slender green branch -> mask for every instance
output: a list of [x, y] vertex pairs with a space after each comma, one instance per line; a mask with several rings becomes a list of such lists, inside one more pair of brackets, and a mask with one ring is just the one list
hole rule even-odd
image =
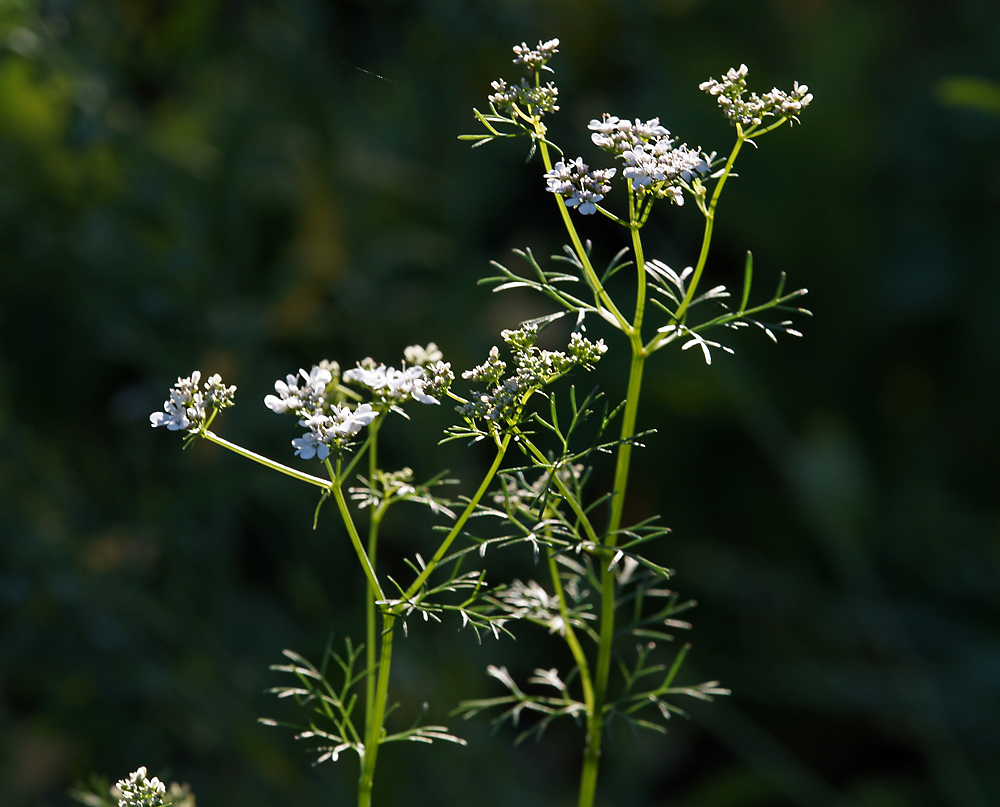
[[[367, 670], [365, 712], [365, 727], [372, 725], [374, 717], [376, 697], [376, 680], [374, 680], [377, 649], [377, 606], [378, 594], [369, 584], [366, 588], [366, 656]], [[372, 504], [370, 517], [367, 556], [374, 570], [376, 565], [378, 533], [382, 515], [385, 510]], [[369, 463], [368, 481], [371, 488], [373, 503], [375, 494], [376, 474], [378, 470], [377, 459], [377, 429], [381, 422], [377, 419], [371, 425], [370, 444], [368, 457]]]
[[[588, 539], [596, 547], [600, 547], [601, 541], [590, 519], [577, 498], [569, 489], [565, 482], [553, 471], [550, 478], [570, 507], [576, 517], [580, 522]], [[522, 444], [537, 458], [543, 463], [548, 464], [548, 459], [529, 437], [518, 429], [518, 437]]]
[[[602, 285], [596, 273], [584, 248], [563, 198], [560, 194], [554, 194], [565, 227], [572, 243], [575, 252], [584, 270], [585, 278], [599, 301], [613, 317], [621, 330], [628, 333], [630, 326]], [[539, 139], [539, 147], [546, 173], [552, 170], [552, 163], [544, 137], [545, 129], [540, 120], [536, 118], [532, 121]]]
[[358, 800], [358, 807], [370, 807], [374, 776], [379, 747], [382, 739], [385, 721], [394, 633], [396, 617], [387, 613], [382, 613], [383, 627], [381, 638], [381, 650], [377, 676], [377, 685], [372, 719], [366, 724], [365, 735], [365, 743], [359, 783]]
[[348, 533], [362, 566], [369, 585], [379, 601], [384, 601], [385, 597], [369, 558], [363, 546], [355, 524], [346, 503], [343, 493], [341, 479], [338, 474], [338, 483], [332, 486], [332, 491]]
[[740, 127], [737, 123], [737, 140], [728, 158], [723, 172], [719, 178], [705, 214], [705, 227], [701, 249], [694, 273], [688, 287], [688, 291], [675, 313], [674, 318], [678, 323], [682, 322], [685, 313], [695, 295], [702, 273], [706, 264], [711, 243], [716, 207], [726, 181], [730, 175], [735, 161], [746, 138]]
[[298, 480], [317, 486], [329, 491], [333, 486], [331, 482], [291, 468], [240, 446], [222, 438], [210, 431], [206, 430], [201, 433], [205, 438], [214, 443], [230, 450], [239, 455]]
[[588, 660], [571, 624], [566, 601], [566, 597], [562, 584], [554, 551], [548, 546], [547, 551], [548, 566], [553, 585], [554, 592], [558, 598], [560, 615], [563, 625], [563, 635], [576, 662], [580, 677], [580, 682], [583, 693], [584, 703], [588, 712], [592, 712], [594, 703], [594, 692]]

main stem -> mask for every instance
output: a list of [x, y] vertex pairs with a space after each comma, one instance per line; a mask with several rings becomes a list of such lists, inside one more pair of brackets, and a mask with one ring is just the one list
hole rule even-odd
[[602, 545], [605, 550], [599, 558], [601, 565], [601, 608], [598, 655], [595, 667], [593, 708], [588, 716], [587, 734], [578, 801], [579, 807], [593, 807], [600, 762], [606, 699], [615, 633], [616, 582], [614, 572], [610, 567], [611, 553], [607, 551], [615, 547], [622, 517], [625, 490], [627, 486], [632, 448], [631, 441], [635, 434], [635, 426], [646, 356], [642, 349], [641, 341], [637, 331], [631, 339], [632, 356], [621, 435], [622, 442], [619, 446], [607, 534]]
[[717, 183], [707, 208], [704, 212], [706, 221], [702, 244], [698, 260], [686, 294], [673, 316], [675, 320], [680, 325], [687, 310], [693, 299], [705, 266], [711, 243], [714, 224], [715, 211], [724, 186], [731, 173], [737, 157], [746, 138], [741, 128], [737, 125], [737, 139], [725, 165], [724, 170]]
[[365, 743], [358, 789], [358, 807], [370, 807], [374, 776], [378, 752], [382, 738], [386, 709], [393, 642], [396, 617], [383, 611], [382, 618], [381, 651], [377, 675], [377, 681], [372, 715], [365, 728]]
[[633, 322], [626, 332], [631, 347], [631, 359], [625, 406], [618, 450], [607, 532], [602, 543], [601, 564], [601, 609], [598, 652], [594, 673], [593, 704], [588, 717], [587, 733], [578, 803], [579, 807], [592, 807], [595, 799], [602, 743], [605, 709], [615, 633], [616, 583], [614, 571], [610, 568], [611, 550], [616, 546], [627, 487], [645, 361], [648, 355], [644, 349], [641, 332], [646, 296], [646, 277], [643, 252], [636, 215], [635, 195], [630, 185], [629, 196], [630, 228], [637, 272], [636, 306]]
[[[366, 685], [365, 720], [366, 731], [373, 722], [375, 709], [377, 681], [375, 676], [377, 647], [377, 594], [371, 585], [366, 585], [366, 670], [367, 674]], [[374, 569], [376, 564], [377, 540], [382, 511], [373, 501], [371, 505], [367, 553], [369, 561]], [[369, 465], [368, 482], [372, 489], [372, 496], [374, 500], [375, 476], [378, 468], [377, 461], [377, 431], [371, 435], [369, 451]]]

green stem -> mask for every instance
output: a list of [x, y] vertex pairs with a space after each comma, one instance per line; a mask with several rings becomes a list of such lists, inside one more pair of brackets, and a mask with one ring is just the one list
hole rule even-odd
[[[615, 631], [616, 579], [605, 558], [601, 557], [601, 608], [598, 653], [594, 674], [594, 703], [588, 715], [587, 734], [578, 803], [579, 807], [590, 807], [594, 804], [601, 752], [605, 707]], [[605, 548], [613, 548], [617, 541], [617, 532], [621, 524], [625, 491], [627, 487], [632, 446], [646, 354], [642, 348], [640, 333], [635, 331], [630, 339], [632, 356], [621, 434], [621, 443], [618, 450], [608, 529], [603, 544]]]
[[[365, 714], [365, 724], [366, 728], [373, 723], [376, 699], [376, 688], [375, 671], [377, 647], [377, 593], [369, 584], [366, 588], [366, 660], [367, 668]], [[384, 510], [381, 505], [375, 506], [374, 501], [377, 467], [377, 430], [378, 422], [371, 424], [369, 452], [369, 469], [368, 476], [373, 500], [369, 525], [367, 556], [374, 570], [375, 567], [379, 527]]]
[[[635, 319], [627, 332], [631, 348], [631, 362], [618, 450], [608, 526], [602, 546], [607, 549], [615, 548], [621, 523], [630, 467], [632, 447], [631, 441], [635, 434], [644, 365], [647, 355], [643, 345], [641, 331], [646, 295], [646, 278], [643, 253], [638, 224], [635, 219], [634, 195], [630, 187], [629, 197], [632, 240], [638, 274]], [[604, 555], [599, 558], [601, 565], [601, 606], [598, 651], [594, 672], [594, 699], [588, 714], [587, 733], [578, 803], [579, 807], [592, 807], [596, 795], [608, 685], [615, 631], [616, 585], [615, 575]]]
[[214, 443], [230, 450], [237, 454], [291, 477], [325, 489], [330, 490], [333, 486], [330, 481], [301, 472], [258, 454], [218, 436], [210, 431], [206, 430], [201, 433], [205, 438]]
[[[564, 198], [559, 194], [554, 194], [565, 227], [570, 238], [575, 252], [583, 268], [586, 280], [600, 302], [613, 317], [620, 329], [626, 330], [630, 327], [628, 322], [620, 312], [604, 288], [592, 265], [570, 216], [569, 210], [564, 203]], [[537, 118], [533, 122], [538, 139], [538, 144], [546, 172], [552, 171], [552, 164], [547, 145], [544, 139], [545, 127]]]
[[336, 484], [331, 487], [344, 523], [361, 564], [371, 590], [379, 602], [385, 601], [385, 597], [374, 571], [371, 561], [362, 544], [358, 532], [344, 498], [341, 483], [342, 478], [338, 475]]
[[631, 329], [625, 331], [630, 337], [633, 331], [638, 334], [641, 330], [644, 314], [647, 286], [644, 264], [644, 254], [639, 231], [641, 224], [636, 221], [635, 210], [635, 195], [630, 183], [629, 192], [630, 230], [638, 277], [637, 284], [635, 314]]
[[387, 704], [388, 688], [396, 617], [388, 613], [382, 613], [383, 627], [381, 637], [381, 649], [372, 717], [366, 724], [365, 737], [365, 744], [358, 789], [358, 807], [370, 807], [374, 776], [379, 747], [382, 737]]
[[563, 622], [564, 629], [563, 634], [579, 670], [581, 687], [583, 691], [584, 703], [589, 713], [593, 710], [594, 692], [587, 657], [580, 643], [570, 622], [566, 600], [553, 550], [549, 547], [547, 551], [549, 571], [553, 584], [554, 592], [558, 598], [560, 616]]
[[732, 171], [733, 165], [746, 138], [741, 128], [737, 125], [737, 140], [726, 163], [724, 170], [718, 181], [705, 214], [706, 221], [701, 249], [694, 273], [685, 296], [674, 315], [674, 320], [678, 323], [682, 322], [684, 315], [694, 296], [706, 263], [712, 237], [716, 207], [723, 188]]

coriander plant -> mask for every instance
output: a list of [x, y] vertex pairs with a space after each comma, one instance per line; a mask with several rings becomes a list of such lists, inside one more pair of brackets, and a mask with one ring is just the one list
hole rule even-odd
[[[652, 660], [657, 640], [671, 638], [663, 628], [688, 627], [674, 617], [689, 606], [661, 586], [670, 573], [639, 554], [641, 545], [667, 532], [652, 517], [636, 525], [622, 525], [632, 451], [638, 443], [636, 421], [646, 360], [655, 352], [678, 341], [682, 350], [697, 346], [710, 364], [714, 347], [732, 353], [731, 348], [703, 336], [710, 328], [758, 326], [773, 340], [779, 331], [798, 337], [789, 320], [767, 323], [758, 317], [769, 310], [809, 313], [789, 304], [806, 290], [784, 293], [784, 275], [770, 299], [751, 306], [752, 256], [748, 253], [739, 305], [727, 305], [730, 294], [723, 285], [701, 291], [719, 199], [743, 145], [798, 119], [797, 114], [813, 100], [807, 86], [795, 83], [790, 93], [775, 88], [761, 96], [748, 91], [745, 64], [699, 86], [712, 97], [735, 128], [736, 138], [727, 159], [677, 141], [658, 119], [632, 121], [607, 114], [588, 123], [592, 141], [608, 161], [620, 162], [624, 197], [621, 216], [602, 206], [619, 167], [591, 169], [581, 156], [570, 159], [549, 137], [544, 118], [559, 110], [557, 85], [541, 81], [560, 42], [556, 38], [530, 48], [524, 43], [514, 48], [514, 63], [524, 70], [518, 82], [493, 81], [488, 113], [474, 112], [484, 132], [462, 137], [480, 146], [502, 137], [529, 137], [531, 154], [540, 153], [548, 192], [552, 193], [570, 244], [558, 259], [570, 271], [543, 269], [528, 250], [520, 254], [529, 269], [523, 276], [497, 263], [496, 290], [524, 287], [548, 297], [558, 309], [545, 321], [572, 314], [581, 330], [587, 316], [600, 318], [622, 334], [630, 350], [630, 369], [617, 440], [612, 444], [592, 445], [579, 454], [570, 447], [570, 430], [560, 428], [555, 405], [549, 420], [536, 416], [537, 424], [557, 437], [558, 451], [546, 453], [523, 436], [531, 463], [542, 475], [528, 496], [505, 497], [502, 515], [545, 548], [550, 586], [496, 601], [497, 610], [543, 624], [565, 641], [576, 664], [563, 678], [554, 670], [537, 670], [531, 682], [544, 687], [545, 695], [530, 695], [517, 686], [503, 667], [489, 670], [508, 688], [509, 696], [463, 704], [468, 713], [499, 705], [514, 722], [525, 709], [543, 713], [538, 731], [560, 714], [583, 718], [586, 727], [578, 803], [582, 807], [594, 804], [603, 736], [613, 718], [661, 731], [663, 727], [637, 714], [652, 705], [664, 720], [679, 709], [667, 697], [680, 694], [701, 698], [728, 693], [714, 682], [680, 688], [673, 683], [688, 648], [683, 648], [668, 665]], [[645, 257], [641, 233], [658, 201], [681, 206], [689, 196], [704, 217], [704, 235], [695, 265], [678, 272], [661, 261]], [[599, 275], [571, 214], [574, 209], [580, 216], [602, 214], [628, 230], [629, 243]], [[596, 448], [614, 451], [615, 469], [612, 489], [593, 502], [583, 495], [578, 462]], [[630, 317], [607, 289], [609, 277], [631, 265], [636, 273], [634, 305]], [[636, 645], [632, 660], [619, 659], [623, 682], [612, 695], [611, 676], [617, 638], [627, 637]], [[691, 311], [706, 302], [715, 308], [696, 320]], [[604, 524], [596, 522], [595, 501], [604, 505]], [[647, 322], [647, 301], [657, 321]], [[574, 402], [572, 428], [581, 414]]]
[[[298, 425], [292, 453], [317, 469], [313, 474], [256, 453], [213, 432], [215, 418], [234, 403], [235, 389], [217, 376], [179, 378], [151, 425], [185, 433], [185, 445], [202, 438], [319, 490], [313, 529], [330, 499], [365, 582], [365, 639], [328, 647], [319, 665], [288, 649], [285, 663], [271, 668], [289, 677], [274, 693], [298, 701], [304, 714], [297, 736], [314, 744], [318, 762], [358, 756], [357, 805], [370, 806], [381, 745], [392, 742], [464, 742], [441, 725], [388, 729], [394, 643], [411, 621], [440, 620], [452, 614], [477, 637], [511, 632], [519, 621], [541, 626], [566, 646], [573, 661], [571, 669], [539, 669], [522, 685], [502, 665], [487, 668], [506, 694], [462, 703], [456, 711], [466, 716], [498, 709], [497, 723], [533, 715], [521, 736], [538, 735], [556, 718], [571, 717], [584, 728], [578, 805], [595, 804], [603, 737], [615, 720], [663, 732], [662, 721], [681, 711], [675, 698], [728, 694], [715, 681], [685, 686], [676, 682], [688, 645], [670, 656], [659, 649], [675, 629], [690, 627], [678, 617], [692, 606], [664, 586], [672, 572], [643, 555], [644, 545], [667, 533], [654, 513], [635, 524], [622, 523], [632, 454], [643, 438], [636, 426], [646, 360], [666, 346], [697, 347], [709, 364], [714, 351], [732, 349], [704, 335], [711, 329], [758, 327], [773, 340], [778, 333], [799, 335], [788, 320], [764, 321], [765, 311], [809, 313], [791, 304], [806, 291], [784, 292], [784, 276], [769, 299], [751, 305], [752, 259], [748, 252], [738, 304], [724, 286], [702, 287], [719, 199], [742, 147], [797, 117], [813, 98], [804, 84], [759, 95], [747, 91], [745, 65], [701, 85], [735, 127], [735, 142], [726, 158], [679, 142], [656, 118], [644, 122], [605, 115], [589, 122], [590, 139], [609, 167], [591, 169], [582, 157], [571, 158], [550, 139], [544, 119], [558, 111], [558, 88], [544, 77], [560, 42], [553, 40], [513, 48], [523, 74], [516, 82], [494, 81], [488, 112], [474, 111], [482, 132], [461, 137], [479, 146], [502, 137], [527, 137], [570, 243], [547, 264], [520, 249], [521, 272], [495, 263], [494, 290], [528, 289], [551, 301], [553, 312], [500, 333], [506, 349], [494, 346], [480, 365], [461, 373], [461, 384], [435, 344], [408, 347], [397, 369], [368, 357], [347, 370], [327, 359], [276, 381], [264, 405]], [[381, 427], [393, 416], [419, 423], [419, 405], [453, 404], [457, 419], [441, 439], [490, 446], [488, 469], [455, 498], [443, 494], [455, 482], [441, 474], [419, 483], [410, 468], [384, 468], [378, 451]], [[704, 216], [704, 236], [694, 266], [679, 271], [644, 253], [641, 232], [657, 209], [690, 201]], [[406, 560], [409, 576], [401, 580], [386, 573], [379, 528], [389, 507], [404, 503], [430, 508], [440, 527], [424, 543], [426, 550]], [[567, 375], [592, 369], [608, 351], [628, 349], [629, 378], [623, 401], [558, 383]], [[600, 213], [626, 230], [625, 246], [599, 271], [574, 217]], [[486, 575], [491, 551], [511, 545], [530, 547], [530, 569], [541, 569], [541, 578], [497, 584]], [[141, 769], [118, 785], [120, 806], [164, 804], [164, 785]], [[572, 325], [563, 350], [542, 349], [536, 345], [541, 331], [560, 319]], [[607, 281], [630, 266], [635, 274], [633, 301], [614, 299]], [[611, 489], [594, 489], [590, 469], [606, 455], [614, 459]], [[587, 327], [600, 322], [621, 333], [621, 347], [587, 337]], [[78, 799], [101, 805], [103, 796], [81, 790]]]

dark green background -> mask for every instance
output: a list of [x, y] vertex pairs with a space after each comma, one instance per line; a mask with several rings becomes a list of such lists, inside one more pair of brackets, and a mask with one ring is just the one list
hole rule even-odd
[[[706, 369], [694, 353], [663, 352], [651, 363], [640, 426], [659, 430], [637, 460], [630, 503], [633, 519], [661, 512], [673, 531], [654, 556], [677, 570], [676, 588], [698, 600], [688, 681], [719, 677], [735, 694], [723, 704], [698, 705], [663, 738], [618, 732], [608, 741], [601, 804], [749, 807], [753, 805], [981, 806], [1000, 802], [1000, 550], [998, 402], [1000, 272], [1000, 107], [956, 108], [942, 81], [963, 76], [1000, 80], [1000, 7], [986, 0], [918, 4], [887, 0], [383, 2], [173, 0], [2, 0], [0, 21], [0, 804], [65, 805], [68, 786], [93, 770], [117, 778], [138, 766], [191, 783], [203, 807], [350, 804], [355, 763], [311, 768], [303, 745], [254, 721], [282, 711], [265, 690], [284, 646], [317, 658], [329, 633], [359, 635], [360, 576], [331, 510], [312, 533], [313, 492], [205, 444], [182, 453], [178, 436], [149, 429], [148, 418], [177, 374], [220, 371], [241, 390], [219, 431], [259, 451], [287, 458], [294, 427], [259, 404], [277, 377], [321, 359], [398, 361], [406, 344], [435, 340], [459, 369], [479, 362], [502, 328], [541, 312], [530, 298], [493, 296], [474, 282], [518, 246], [547, 255], [562, 243], [555, 208], [521, 140], [472, 150], [459, 141], [497, 76], [512, 76], [510, 45], [558, 36], [563, 110], [552, 124], [557, 141], [594, 158], [583, 126], [602, 112], [660, 120], [683, 140], [727, 153], [733, 134], [697, 83], [746, 61], [754, 88], [806, 81], [817, 96], [799, 128], [784, 128], [745, 152], [722, 201], [709, 281], [737, 283], [745, 249], [753, 249], [762, 295], [782, 271], [810, 290], [805, 338], [772, 345], [757, 333], [729, 336], [739, 351]], [[450, 720], [471, 747], [387, 747], [376, 792], [380, 805], [569, 805], [575, 788], [579, 736], [568, 726], [540, 745], [511, 746], [509, 732]], [[438, 722], [459, 699], [498, 693], [484, 665], [566, 666], [558, 647], [533, 634], [480, 647], [451, 624], [413, 627], [394, 672], [406, 716], [425, 698]], [[472, 476], [483, 457], [459, 445], [432, 451], [448, 411], [422, 412], [387, 431], [386, 463]], [[700, 235], [695, 209], [660, 211], [646, 231], [648, 257], [693, 262]], [[401, 511], [388, 523], [387, 545], [411, 554], [430, 545]], [[582, 225], [605, 259], [620, 247], [621, 233], [590, 220]], [[622, 344], [616, 340], [598, 381], [620, 397]], [[511, 552], [501, 573], [531, 575], [530, 557]]]

